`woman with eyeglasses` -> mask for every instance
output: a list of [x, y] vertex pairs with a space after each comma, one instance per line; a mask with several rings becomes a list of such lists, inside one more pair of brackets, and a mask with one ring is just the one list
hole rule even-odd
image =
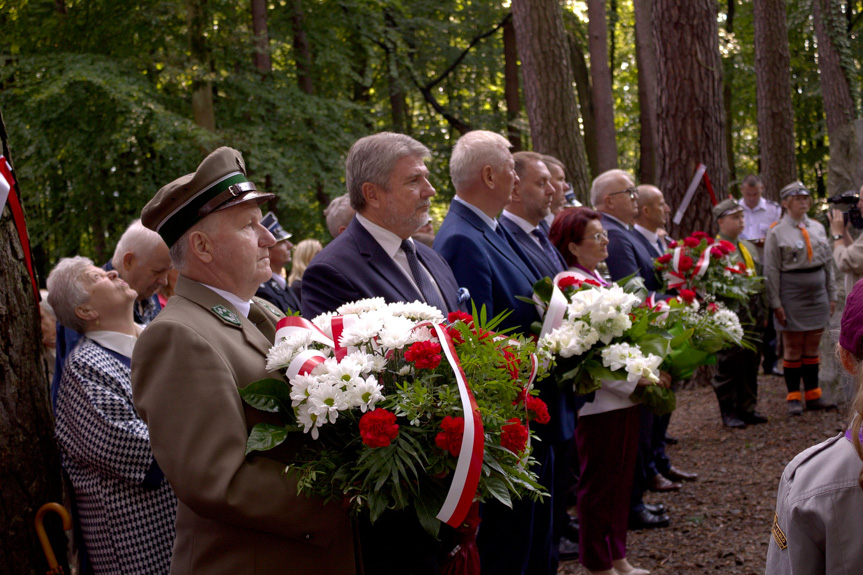
[[[774, 325], [777, 332], [782, 334], [784, 376], [788, 392], [787, 403], [789, 416], [800, 416], [803, 411], [802, 398], [809, 410], [834, 409], [835, 405], [824, 401], [819, 383], [819, 345], [823, 332], [835, 308], [836, 294], [831, 248], [823, 225], [807, 217], [811, 201], [810, 193], [802, 183], [795, 182], [781, 189], [780, 195], [786, 214], [768, 231], [764, 251], [766, 285], [770, 306], [774, 311]], [[804, 386], [804, 394], [800, 390], [801, 378]]]
[[[626, 560], [626, 541], [631, 493], [638, 448], [639, 416], [637, 405], [629, 398], [636, 386], [651, 385], [644, 377], [636, 383], [621, 381], [603, 381], [592, 402], [585, 403], [580, 410], [576, 436], [580, 473], [577, 489], [579, 526], [580, 563], [594, 575], [647, 575], [649, 571], [635, 567]], [[558, 275], [558, 279], [563, 275], [586, 281], [593, 281], [602, 286], [609, 285], [596, 271], [596, 266], [608, 257], [608, 234], [603, 228], [600, 214], [588, 207], [566, 208], [556, 216], [550, 228], [549, 238], [561, 253], [569, 266], [569, 270]], [[670, 383], [670, 376], [664, 372], [659, 383], [666, 388]]]

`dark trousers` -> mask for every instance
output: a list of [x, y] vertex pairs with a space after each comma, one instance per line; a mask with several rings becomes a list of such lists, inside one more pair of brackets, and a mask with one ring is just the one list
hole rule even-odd
[[776, 365], [778, 358], [776, 351], [777, 339], [777, 335], [774, 324], [772, 320], [773, 316], [773, 310], [768, 308], [768, 318], [767, 325], [763, 333], [763, 345], [761, 351], [763, 356], [762, 363], [762, 367], [765, 373], [773, 369]]
[[576, 432], [581, 471], [578, 487], [578, 508], [580, 527], [580, 561], [588, 570], [595, 571], [611, 569], [613, 560], [625, 558], [629, 508], [627, 495], [631, 492], [638, 442], [639, 412], [637, 406], [581, 417]]
[[716, 370], [711, 382], [721, 406], [725, 405], [731, 408], [736, 415], [751, 414], [756, 410], [758, 389], [757, 384], [757, 378], [760, 354], [758, 349], [751, 351], [741, 347], [736, 347], [717, 352], [717, 361]]
[[670, 461], [665, 451], [665, 437], [670, 420], [670, 414], [662, 416], [655, 416], [645, 405], [639, 405], [639, 422], [638, 449], [630, 498], [630, 513], [638, 513], [644, 509], [643, 495], [647, 490], [648, 483], [655, 475], [666, 473], [670, 467]]
[[359, 521], [359, 531], [363, 568], [365, 575], [438, 575], [440, 571], [439, 562], [444, 554], [453, 546], [454, 531], [446, 525], [441, 525], [440, 542], [426, 532], [420, 524], [413, 508], [399, 511], [385, 511], [373, 525], [365, 515]]

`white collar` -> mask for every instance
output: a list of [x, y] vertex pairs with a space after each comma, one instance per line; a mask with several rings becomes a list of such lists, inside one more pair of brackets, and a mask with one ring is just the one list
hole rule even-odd
[[[389, 257], [393, 258], [401, 247], [402, 239], [397, 235], [391, 231], [376, 224], [357, 212], [356, 219], [377, 242]], [[409, 237], [408, 241], [413, 241]]]
[[84, 335], [104, 348], [115, 352], [123, 356], [131, 359], [134, 346], [143, 328], [139, 325], [135, 323], [136, 335], [130, 335], [112, 331], [99, 330], [86, 332]]
[[518, 225], [525, 233], [530, 234], [538, 227], [531, 224], [529, 221], [506, 210], [504, 210], [501, 215], [501, 218], [506, 218], [512, 221]]
[[469, 203], [457, 195], [452, 199], [459, 202], [466, 207], [476, 214], [492, 231], [496, 231], [498, 223], [496, 219], [491, 218], [484, 212], [477, 207]]
[[632, 229], [632, 226], [623, 222], [623, 221], [616, 217], [606, 212], [600, 212], [602, 215], [602, 217], [606, 217], [612, 220], [625, 228], [629, 230]]
[[637, 231], [652, 243], [655, 244], [659, 238], [658, 234], [647, 229], [640, 225], [639, 223], [634, 224], [634, 229]]
[[237, 311], [247, 318], [251, 307], [251, 301], [244, 301], [233, 293], [199, 282], [197, 282], [213, 291], [233, 305]]
[[274, 273], [272, 275], [272, 280], [276, 282], [282, 289], [286, 289], [286, 280], [280, 274]]
[[739, 203], [746, 211], [753, 212], [761, 210], [767, 210], [767, 200], [762, 196], [759, 201], [755, 208], [750, 208], [745, 202], [744, 198], [740, 198]]

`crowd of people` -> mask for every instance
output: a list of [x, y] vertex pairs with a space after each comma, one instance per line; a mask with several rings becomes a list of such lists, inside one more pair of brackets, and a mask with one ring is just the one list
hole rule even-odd
[[[431, 151], [410, 136], [384, 132], [359, 139], [346, 155], [346, 194], [333, 200], [323, 213], [333, 241], [304, 240], [295, 246], [274, 213], [262, 214], [261, 205], [274, 197], [249, 181], [241, 153], [219, 147], [192, 172], [162, 186], [119, 240], [113, 259], [100, 269], [84, 257], [63, 258], [49, 275], [47, 300], [56, 318], [56, 368], [51, 388], [63, 465], [75, 492], [75, 511], [86, 557], [83, 573], [304, 573], [437, 574], [457, 543], [455, 531], [444, 526], [438, 538], [430, 537], [411, 512], [386, 512], [373, 524], [366, 519], [352, 522], [341, 505], [298, 496], [296, 478], [281, 472], [307, 439], [302, 436], [271, 451], [246, 455], [246, 442], [253, 425], [278, 420], [242, 402], [237, 390], [260, 378], [284, 377], [265, 369], [278, 318], [295, 313], [309, 319], [361, 298], [380, 297], [389, 302], [423, 301], [445, 314], [485, 306], [488, 317], [508, 311], [500, 326], [528, 336], [540, 312], [526, 301], [538, 279], [564, 274], [606, 285], [637, 275], [654, 298], [669, 298], [653, 262], [670, 248], [666, 227], [670, 209], [660, 188], [640, 185], [624, 170], [609, 170], [592, 181], [589, 208], [570, 204], [565, 166], [555, 158], [531, 152], [510, 152], [510, 143], [498, 134], [477, 129], [460, 137], [448, 162], [455, 196], [437, 233], [428, 213], [435, 192], [426, 163]], [[645, 502], [647, 492], [676, 491], [699, 476], [674, 466], [666, 452], [670, 415], [658, 416], [629, 398], [636, 387], [650, 382], [609, 381], [591, 397], [578, 396], [549, 377], [537, 384], [551, 416], [531, 449], [540, 483], [549, 496], [539, 501], [485, 502], [477, 539], [483, 574], [555, 574], [560, 561], [577, 558], [592, 573], [642, 575], [649, 572], [627, 561], [627, 530], [668, 527], [672, 519], [664, 505]], [[836, 407], [823, 398], [818, 381], [818, 343], [837, 299], [832, 258], [845, 274], [863, 271], [863, 243], [852, 242], [841, 215], [831, 215], [832, 247], [824, 226], [807, 216], [811, 194], [797, 181], [781, 190], [782, 207], [765, 199], [759, 177], [746, 178], [741, 200], [724, 199], [713, 210], [720, 238], [737, 246], [733, 256], [766, 281], [765, 293], [753, 293], [738, 312], [746, 330], [763, 335], [763, 345], [720, 352], [713, 381], [722, 425], [730, 429], [767, 422], [756, 409], [759, 363], [767, 374], [778, 374], [772, 339], [779, 332], [789, 415]], [[859, 333], [850, 340], [846, 366], [861, 358]], [[52, 347], [50, 318], [44, 322], [45, 346]], [[793, 537], [785, 514], [777, 529]], [[784, 475], [780, 497], [795, 488]], [[670, 375], [662, 372], [660, 386], [675, 386]], [[771, 543], [771, 559], [783, 556]]]

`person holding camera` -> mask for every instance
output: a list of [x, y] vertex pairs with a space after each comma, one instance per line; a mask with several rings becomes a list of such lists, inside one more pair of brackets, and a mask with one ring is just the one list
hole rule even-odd
[[[859, 194], [853, 196], [847, 193], [842, 195], [843, 203], [851, 203], [847, 200], [856, 199], [856, 203], [846, 212], [837, 208], [833, 208], [828, 211], [827, 216], [830, 226], [834, 261], [838, 270], [844, 274], [844, 285], [846, 294], [850, 293], [854, 285], [863, 275], [863, 234], [859, 235], [856, 240], [852, 240], [848, 227], [848, 220], [855, 224], [863, 207], [863, 200]], [[857, 217], [855, 219], [853, 212], [856, 208]]]
[[[825, 327], [835, 309], [836, 293], [830, 246], [825, 229], [821, 224], [806, 216], [812, 201], [808, 189], [799, 181], [784, 187], [779, 193], [786, 213], [777, 224], [769, 230], [765, 244], [765, 275], [770, 306], [774, 311], [775, 329], [782, 334], [784, 376], [788, 391], [787, 399], [789, 416], [802, 415], [804, 398], [808, 410], [835, 409], [835, 405], [823, 400], [818, 376], [820, 360], [819, 345]], [[801, 377], [804, 385], [804, 395], [800, 391]]]

